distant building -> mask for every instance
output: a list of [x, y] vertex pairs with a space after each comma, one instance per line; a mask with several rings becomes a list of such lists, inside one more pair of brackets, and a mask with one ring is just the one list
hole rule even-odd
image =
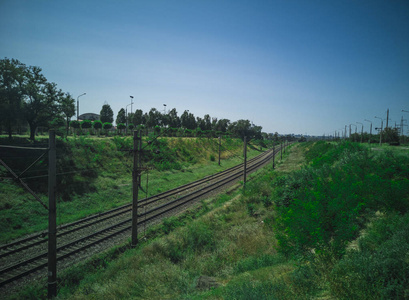
[[100, 120], [100, 115], [93, 113], [84, 113], [79, 116], [79, 120], [88, 120], [93, 121]]

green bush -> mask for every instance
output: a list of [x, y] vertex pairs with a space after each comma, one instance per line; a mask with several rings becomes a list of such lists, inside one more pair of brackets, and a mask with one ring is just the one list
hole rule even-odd
[[388, 152], [377, 156], [360, 146], [348, 143], [343, 143], [337, 146], [330, 144], [318, 143], [310, 148], [309, 153], [315, 153], [319, 151], [325, 151], [312, 160], [312, 164], [308, 167], [285, 177], [277, 177], [272, 184], [276, 187], [274, 198], [279, 213], [276, 224], [277, 236], [281, 249], [285, 253], [295, 252], [307, 254], [313, 250], [319, 252], [328, 251], [340, 258], [344, 253], [347, 244], [358, 236], [359, 232], [365, 225], [368, 218], [378, 210], [406, 212], [409, 206], [409, 162], [407, 158], [394, 155]]
[[394, 215], [376, 220], [365, 235], [359, 241], [359, 250], [350, 250], [338, 263], [332, 271], [330, 279], [331, 293], [340, 299], [403, 299], [408, 297], [409, 277], [409, 261], [408, 257], [409, 249], [409, 214], [404, 215]]
[[216, 242], [213, 233], [211, 229], [206, 223], [202, 222], [195, 222], [188, 227], [186, 239], [186, 243], [187, 249], [193, 250], [195, 252], [200, 251], [198, 252], [205, 251], [211, 251], [215, 249]]

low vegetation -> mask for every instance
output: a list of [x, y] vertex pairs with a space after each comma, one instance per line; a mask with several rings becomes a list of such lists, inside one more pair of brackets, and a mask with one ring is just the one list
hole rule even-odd
[[[133, 141], [131, 137], [98, 138], [87, 136], [82, 136], [77, 138], [57, 139], [57, 224], [69, 222], [128, 203], [132, 200], [132, 178], [133, 156], [127, 150], [132, 149]], [[221, 167], [218, 163], [218, 145], [218, 139], [160, 138], [149, 144], [147, 137], [143, 142], [145, 148], [143, 154], [143, 166], [150, 168], [142, 173], [142, 188], [139, 194], [140, 198], [157, 194], [241, 163], [243, 144], [241, 140], [228, 138], [222, 140]], [[9, 179], [11, 175], [4, 167], [0, 166], [1, 187], [0, 192], [0, 229], [0, 243], [6, 243], [25, 234], [47, 229], [48, 211], [39, 203], [18, 183]], [[20, 174], [45, 151], [43, 150], [27, 150], [0, 148], [2, 158], [16, 174]], [[22, 176], [29, 186], [39, 196], [43, 203], [47, 204], [47, 155]], [[26, 137], [19, 139], [15, 137], [12, 145], [47, 147], [48, 139], [44, 137], [38, 138], [37, 143], [31, 144]], [[249, 157], [254, 156], [260, 153], [258, 149], [249, 148]], [[7, 138], [3, 137], [1, 142], [7, 143]]]
[[[206, 201], [183, 216], [173, 217], [146, 232], [147, 239], [137, 249], [115, 248], [61, 274], [59, 299], [112, 299], [116, 298], [151, 299], [404, 299], [409, 293], [409, 263], [407, 255], [409, 248], [409, 155], [385, 149], [377, 150], [351, 143], [317, 143], [297, 144], [284, 154], [283, 161], [273, 170], [271, 166], [251, 177], [244, 191], [227, 193]], [[41, 298], [45, 296], [45, 288], [32, 286], [14, 297]]]

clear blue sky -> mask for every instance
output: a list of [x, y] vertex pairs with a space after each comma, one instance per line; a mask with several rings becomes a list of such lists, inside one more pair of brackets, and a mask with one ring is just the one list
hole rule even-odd
[[296, 133], [315, 135], [328, 134], [352, 123], [363, 122], [367, 131], [369, 124], [364, 119], [374, 121], [374, 127], [380, 126], [380, 121], [373, 116], [386, 117], [386, 109], [390, 109], [391, 123], [400, 122], [401, 116], [409, 120], [409, 113], [401, 113], [402, 109], [409, 111], [409, 0], [383, 1], [263, 1], [217, 0], [117, 1], [0, 0], [0, 57], [15, 58], [26, 64], [40, 66], [45, 76], [74, 97], [86, 92], [80, 99], [80, 113], [91, 112], [98, 113], [105, 102], [111, 105], [115, 119], [119, 109], [130, 103], [130, 95], [135, 96], [133, 110], [140, 107], [145, 113], [153, 107], [163, 111], [163, 104], [176, 109], [180, 116], [186, 108], [200, 118], [208, 113], [211, 117], [226, 118], [231, 120], [248, 119], [261, 126], [265, 132]]

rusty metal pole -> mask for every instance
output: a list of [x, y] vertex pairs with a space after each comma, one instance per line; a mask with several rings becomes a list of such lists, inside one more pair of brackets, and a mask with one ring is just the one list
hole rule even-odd
[[132, 224], [131, 243], [131, 247], [136, 247], [138, 243], [138, 230], [137, 225], [138, 219], [137, 204], [138, 206], [139, 175], [139, 164], [138, 166], [139, 158], [139, 151], [140, 147], [139, 145], [141, 140], [139, 132], [135, 130], [133, 138], [134, 143], [133, 148], [133, 154], [134, 158], [133, 167], [132, 177], [133, 187], [133, 191], [132, 214]]
[[48, 157], [49, 161], [48, 172], [48, 182], [49, 210], [49, 218], [48, 241], [48, 299], [54, 298], [57, 294], [57, 255], [56, 251], [57, 247], [56, 234], [56, 199], [55, 195], [56, 191], [56, 153], [55, 134], [55, 130], [49, 130], [49, 152]]

